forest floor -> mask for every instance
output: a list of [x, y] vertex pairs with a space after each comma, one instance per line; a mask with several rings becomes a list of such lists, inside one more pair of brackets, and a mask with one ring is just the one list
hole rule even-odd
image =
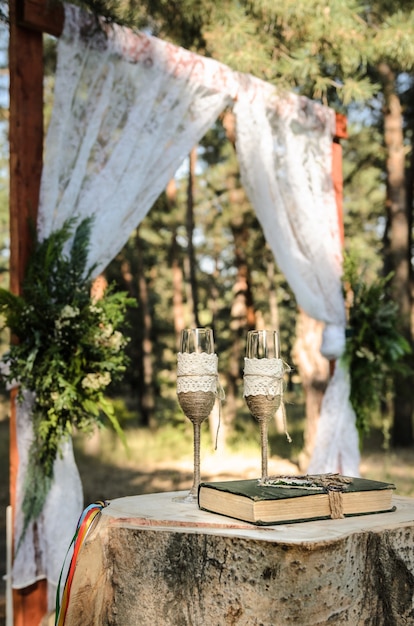
[[[128, 441], [132, 441], [130, 458], [116, 440], [106, 431], [90, 440], [75, 441], [75, 453], [83, 484], [85, 505], [100, 499], [112, 499], [131, 495], [180, 490], [190, 488], [192, 480], [191, 430], [185, 429], [175, 431], [171, 429], [155, 434], [142, 430], [128, 431]], [[373, 479], [394, 482], [397, 495], [414, 496], [414, 447], [397, 450], [383, 450], [377, 436], [367, 444], [362, 455], [360, 470], [362, 476]], [[260, 470], [260, 451], [256, 445], [225, 452], [208, 451], [207, 436], [205, 431], [202, 436], [202, 455], [201, 464], [203, 480], [258, 477]], [[6, 536], [5, 521], [8, 502], [8, 419], [0, 419], [0, 626], [5, 626], [5, 582], [3, 577], [6, 570]], [[271, 454], [269, 461], [269, 472], [273, 474], [299, 474], [298, 465], [290, 459]]]

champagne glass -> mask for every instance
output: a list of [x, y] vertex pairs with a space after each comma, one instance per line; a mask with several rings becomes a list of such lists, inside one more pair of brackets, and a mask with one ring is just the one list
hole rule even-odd
[[210, 414], [215, 403], [217, 386], [217, 356], [214, 352], [213, 330], [205, 328], [194, 328], [181, 331], [179, 352], [177, 356], [177, 393], [178, 401], [185, 415], [193, 423], [194, 445], [194, 475], [192, 488], [187, 496], [175, 499], [182, 501], [191, 502], [197, 502], [200, 479], [200, 436], [201, 424]]
[[276, 412], [281, 404], [284, 367], [280, 355], [279, 335], [277, 331], [270, 330], [254, 330], [248, 332], [247, 338], [244, 374], [244, 397], [250, 412], [260, 426], [261, 454], [261, 472], [262, 482], [266, 482], [268, 478], [268, 423], [270, 419]]

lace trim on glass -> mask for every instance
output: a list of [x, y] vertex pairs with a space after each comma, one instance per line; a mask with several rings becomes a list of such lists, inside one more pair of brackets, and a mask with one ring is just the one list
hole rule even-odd
[[217, 393], [218, 377], [217, 373], [218, 367], [218, 358], [216, 354], [198, 353], [179, 353], [177, 355], [177, 393], [195, 392], [200, 391]]
[[208, 392], [212, 392], [216, 395], [217, 387], [217, 376], [192, 376], [187, 375], [183, 376], [177, 376], [177, 393], [197, 392], [200, 391]]
[[262, 359], [252, 358], [254, 359], [245, 358], [244, 377], [244, 396], [264, 395], [268, 396], [283, 395], [283, 378], [285, 371], [290, 370], [281, 359]]

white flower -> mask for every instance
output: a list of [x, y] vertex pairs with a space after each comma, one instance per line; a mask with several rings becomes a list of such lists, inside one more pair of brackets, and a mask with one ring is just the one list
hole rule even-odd
[[70, 325], [70, 320], [78, 316], [80, 312], [78, 308], [70, 305], [65, 305], [62, 309], [59, 317], [55, 322], [55, 328], [59, 331], [64, 327]]
[[61, 311], [60, 316], [61, 319], [67, 319], [72, 318], [78, 316], [80, 312], [78, 308], [77, 307], [73, 307], [70, 305], [65, 305]]
[[106, 326], [101, 326], [101, 332], [102, 338], [107, 339], [109, 339], [113, 333], [114, 332], [113, 327], [111, 324], [107, 324]]
[[90, 373], [82, 379], [81, 383], [83, 388], [87, 389], [91, 389], [98, 390], [103, 387], [105, 387], [109, 385], [111, 381], [111, 376], [109, 372], [102, 373]]
[[122, 348], [124, 339], [122, 333], [118, 331], [115, 331], [109, 339], [109, 345], [113, 350], [118, 351]]

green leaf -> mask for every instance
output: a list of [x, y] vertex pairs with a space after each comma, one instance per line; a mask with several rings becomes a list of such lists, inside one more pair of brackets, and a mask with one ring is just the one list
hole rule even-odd
[[6, 290], [0, 288], [0, 312], [4, 317], [6, 326], [19, 337], [20, 341], [12, 345], [4, 358], [11, 371], [2, 375], [6, 382], [19, 381], [21, 388], [34, 391], [32, 414], [34, 441], [29, 452], [29, 469], [23, 495], [24, 528], [40, 514], [53, 478], [53, 466], [62, 444], [75, 427], [83, 432], [91, 432], [95, 424], [101, 425], [103, 413], [125, 445], [126, 439], [110, 403], [104, 396], [110, 381], [123, 375], [128, 360], [124, 350], [128, 340], [118, 330], [124, 326], [127, 309], [134, 301], [123, 292], [116, 292], [114, 286], [110, 287], [98, 303], [91, 299], [91, 269], [87, 265], [92, 219], [87, 217], [75, 229], [76, 219], [68, 219], [62, 227], [40, 243], [36, 242], [27, 266], [21, 296], [15, 296]]
[[404, 363], [404, 357], [411, 352], [409, 343], [398, 330], [398, 309], [388, 294], [388, 286], [392, 276], [378, 277], [369, 284], [365, 282], [363, 273], [358, 270], [359, 264], [353, 256], [346, 255], [344, 259], [344, 272], [343, 279], [345, 300], [351, 303], [348, 313], [348, 321], [349, 327], [344, 358], [349, 366], [351, 385], [350, 401], [356, 413], [358, 430], [362, 433], [367, 432], [372, 413], [379, 408], [381, 402], [385, 397], [390, 380], [397, 371], [409, 372]]

